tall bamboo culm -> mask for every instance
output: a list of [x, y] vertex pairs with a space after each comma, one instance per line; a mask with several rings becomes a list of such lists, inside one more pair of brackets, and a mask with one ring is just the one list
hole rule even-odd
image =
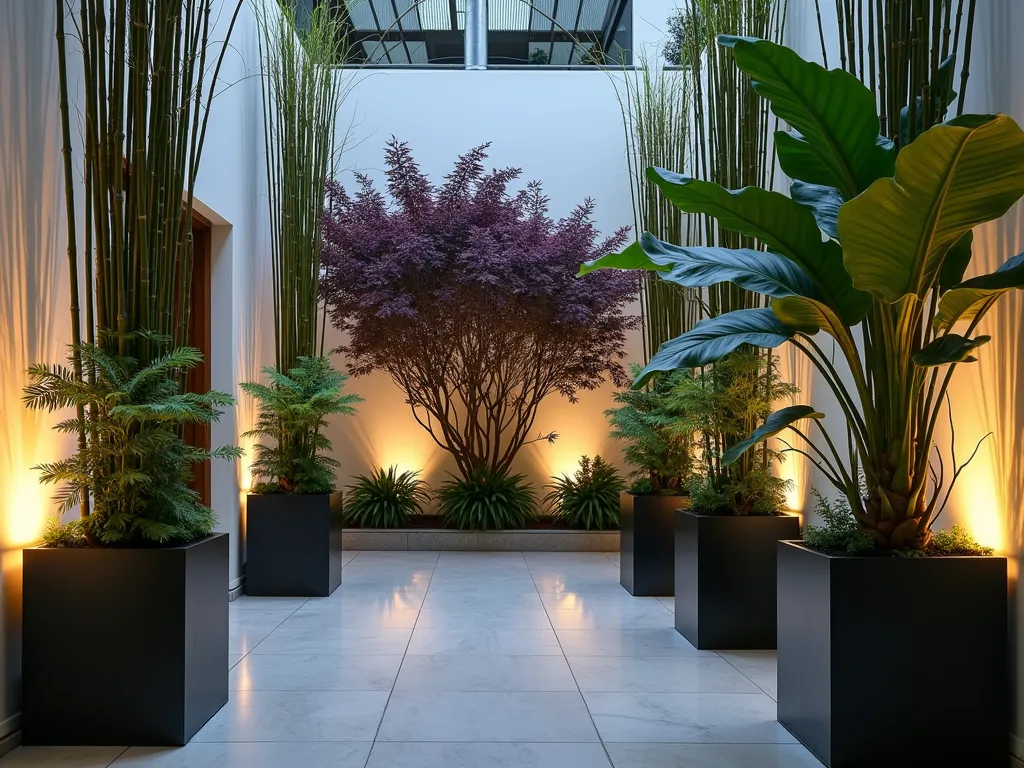
[[[969, 73], [977, 0], [814, 0], [824, 65], [829, 65], [821, 12], [822, 3], [835, 2], [839, 65], [860, 79], [877, 97], [882, 132], [899, 146], [911, 142], [918, 134], [944, 119], [952, 90], [958, 92], [955, 107], [956, 114], [962, 114]], [[912, 103], [920, 116], [917, 120], [908, 120]]]
[[268, 2], [258, 13], [269, 213], [277, 369], [284, 372], [294, 367], [298, 357], [323, 354], [325, 322], [318, 301], [320, 266], [321, 228], [325, 183], [340, 151], [335, 145], [337, 114], [353, 82], [335, 67], [347, 58], [346, 28], [339, 15], [331, 13], [326, 2], [316, 6], [305, 29], [297, 29], [294, 13], [287, 7]]
[[[679, 170], [686, 166], [688, 133], [690, 129], [690, 98], [687, 79], [680, 72], [667, 70], [645, 57], [640, 62], [636, 72], [624, 71], [622, 87], [617, 90], [625, 130], [627, 163], [631, 180], [631, 192], [636, 233], [647, 231], [668, 242], [682, 242], [685, 215], [665, 199], [658, 188], [646, 178], [646, 169], [652, 166]], [[649, 361], [663, 343], [689, 330], [699, 317], [699, 305], [691, 290], [663, 281], [653, 271], [642, 275], [641, 294], [642, 325], [645, 361]]]
[[[716, 43], [719, 34], [746, 36], [782, 42], [788, 0], [684, 0], [678, 12], [682, 15], [681, 68], [688, 75], [694, 125], [689, 133], [689, 175], [733, 190], [751, 186], [771, 189], [774, 184], [775, 163], [773, 137], [776, 124], [766, 101], [755, 93], [748, 79], [734, 64], [732, 50]], [[759, 241], [725, 229], [707, 215], [688, 216], [681, 243], [736, 248], [764, 249]], [[703, 316], [712, 317], [739, 309], [766, 306], [764, 297], [727, 282], [709, 288], [701, 298]], [[703, 446], [707, 455], [715, 457], [714, 474], [744, 477], [753, 469], [754, 452], [745, 453], [733, 467], [722, 467], [720, 457], [728, 447], [725, 436], [717, 436], [721, 444]], [[749, 432], [758, 425], [750, 422]]]
[[[212, 0], [71, 0], [55, 0], [59, 88], [66, 205], [72, 344], [99, 342], [109, 353], [135, 356], [143, 367], [169, 347], [187, 343], [193, 249], [191, 226], [194, 187], [200, 164], [215, 84], [243, 1], [237, 1], [217, 59], [209, 57]], [[81, 69], [82, 94], [73, 115], [81, 121], [80, 131], [72, 131], [67, 78], [71, 67]], [[78, 50], [68, 53], [67, 16], [77, 32]], [[75, 192], [80, 177], [84, 217], [76, 217]], [[79, 134], [84, 144], [81, 171], [77, 169], [74, 147]], [[90, 377], [75, 352], [74, 376]], [[90, 514], [87, 497], [81, 505], [82, 516]], [[84, 335], [80, 283], [84, 283]], [[79, 435], [80, 447], [84, 447], [89, 436]], [[154, 335], [172, 340], [168, 343], [154, 340]]]

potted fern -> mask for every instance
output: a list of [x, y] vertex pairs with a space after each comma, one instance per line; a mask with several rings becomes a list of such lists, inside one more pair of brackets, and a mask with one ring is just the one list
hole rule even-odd
[[328, 455], [332, 445], [323, 432], [328, 415], [354, 413], [354, 405], [362, 400], [358, 395], [342, 392], [347, 377], [337, 371], [325, 357], [299, 357], [297, 366], [284, 373], [270, 366], [263, 369], [270, 383], [242, 382], [242, 391], [258, 400], [258, 419], [255, 428], [242, 436], [266, 440], [255, 446], [256, 459], [252, 466], [253, 476], [264, 479], [255, 485], [248, 497], [246, 514], [247, 554], [246, 594], [269, 596], [328, 596], [340, 585], [343, 514], [342, 492], [336, 489], [334, 471], [338, 463]]
[[[656, 377], [646, 386], [615, 393], [614, 399], [618, 406], [605, 412], [612, 428], [609, 436], [624, 443], [623, 458], [632, 467], [630, 487], [620, 492], [620, 584], [634, 596], [672, 596], [675, 585], [674, 527], [676, 510], [688, 505], [687, 487], [692, 471], [692, 437], [676, 427], [681, 416], [668, 396], [682, 378], [690, 374], [683, 371], [672, 371]], [[634, 378], [643, 370], [634, 364], [632, 371]]]

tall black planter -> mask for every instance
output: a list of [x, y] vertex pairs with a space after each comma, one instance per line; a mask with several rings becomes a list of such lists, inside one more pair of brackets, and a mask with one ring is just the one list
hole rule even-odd
[[216, 534], [202, 541], [183, 547], [135, 549], [105, 548], [30, 548], [23, 552], [23, 742], [30, 745], [183, 745], [228, 701], [228, 535]]
[[1005, 768], [1008, 760], [1007, 560], [994, 557], [919, 558], [870, 558], [830, 557], [805, 548], [798, 542], [778, 543], [778, 721], [831, 768], [902, 768], [925, 765]]
[[637, 495], [624, 492], [620, 494], [620, 584], [634, 596], [671, 596], [675, 585], [674, 574], [674, 523], [676, 510], [688, 505], [688, 498], [679, 496]]
[[342, 582], [342, 527], [343, 523], [342, 492], [329, 494], [252, 494], [248, 496], [246, 524], [246, 594], [256, 596], [329, 596]]
[[776, 645], [776, 557], [778, 540], [799, 538], [799, 519], [792, 515], [770, 516], [701, 516], [686, 509], [676, 512], [675, 547], [675, 627], [696, 647], [702, 649], [735, 650], [740, 649], [774, 649]]

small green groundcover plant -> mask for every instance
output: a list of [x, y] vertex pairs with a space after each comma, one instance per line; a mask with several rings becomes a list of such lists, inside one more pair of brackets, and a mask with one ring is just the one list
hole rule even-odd
[[553, 482], [547, 486], [551, 491], [544, 497], [544, 502], [552, 511], [555, 519], [571, 528], [594, 529], [610, 529], [618, 527], [619, 513], [619, 495], [626, 487], [625, 482], [614, 467], [608, 464], [599, 454], [592, 460], [584, 454], [579, 461], [579, 468], [572, 477], [565, 475], [553, 478]]
[[827, 499], [816, 489], [812, 489], [815, 512], [822, 521], [821, 525], [806, 525], [803, 534], [804, 544], [812, 549], [831, 555], [846, 556], [899, 556], [906, 557], [939, 556], [987, 556], [993, 554], [993, 549], [980, 544], [961, 526], [955, 525], [948, 529], [934, 531], [927, 547], [919, 550], [894, 550], [882, 547], [875, 538], [858, 527], [848, 500], [844, 497], [834, 500]]
[[[203, 361], [200, 350], [185, 346], [171, 349], [143, 367], [135, 358], [111, 354], [99, 345], [80, 344], [69, 349], [68, 363], [78, 356], [86, 376], [77, 378], [70, 367], [42, 364], [32, 365], [23, 399], [28, 408], [51, 411], [74, 409], [79, 414], [56, 425], [56, 431], [66, 434], [85, 434], [78, 451], [67, 459], [39, 465], [41, 483], [61, 485], [57, 493], [58, 513], [49, 523], [42, 541], [51, 547], [103, 546], [175, 546], [200, 540], [209, 535], [215, 522], [214, 513], [189, 486], [193, 466], [211, 458], [234, 459], [243, 455], [237, 446], [222, 446], [212, 451], [184, 444], [180, 429], [187, 424], [209, 424], [219, 419], [221, 408], [233, 405], [235, 400], [224, 392], [182, 393], [180, 383], [185, 372]], [[62, 517], [89, 496], [91, 513], [63, 524]], [[154, 344], [170, 344], [169, 337], [141, 333], [135, 335]]]
[[397, 467], [392, 466], [387, 469], [380, 467], [369, 476], [359, 475], [354, 483], [349, 486], [344, 506], [346, 518], [364, 528], [396, 528], [405, 526], [410, 514], [422, 514], [429, 501], [429, 494], [425, 482], [418, 477], [419, 471], [398, 472]]
[[322, 494], [335, 492], [335, 470], [339, 464], [324, 453], [331, 451], [331, 443], [322, 431], [327, 425], [326, 417], [335, 414], [355, 414], [354, 406], [363, 400], [359, 395], [342, 393], [347, 377], [335, 369], [327, 357], [298, 357], [298, 365], [285, 373], [267, 366], [263, 370], [270, 383], [245, 382], [241, 384], [242, 391], [258, 400], [258, 418], [256, 426], [242, 437], [268, 438], [273, 441], [272, 445], [259, 444], [255, 446], [256, 458], [252, 468], [254, 476], [268, 479], [256, 484], [252, 491], [256, 493], [270, 493]]
[[534, 517], [537, 505], [534, 491], [521, 474], [500, 473], [484, 465], [474, 468], [466, 478], [455, 478], [443, 484], [437, 494], [439, 509], [448, 525], [465, 530], [500, 530], [521, 528]]

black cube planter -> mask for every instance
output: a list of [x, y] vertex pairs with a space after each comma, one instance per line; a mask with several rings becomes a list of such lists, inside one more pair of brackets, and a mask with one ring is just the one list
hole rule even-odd
[[799, 541], [778, 543], [778, 721], [831, 768], [903, 768], [926, 765], [1004, 768], [1008, 763], [1009, 687], [1007, 668], [1007, 563], [1003, 557], [885, 558], [830, 557], [803, 547]]
[[246, 594], [254, 596], [330, 596], [342, 582], [342, 527], [343, 523], [342, 492], [329, 494], [252, 494], [248, 496], [246, 520]]
[[674, 574], [674, 530], [676, 510], [686, 506], [690, 500], [685, 496], [636, 495], [624, 492], [620, 496], [620, 584], [634, 596], [671, 596], [675, 585]]
[[774, 649], [776, 645], [776, 561], [778, 540], [800, 537], [799, 518], [793, 515], [765, 516], [719, 516], [699, 515], [687, 509], [675, 512], [675, 628], [699, 649], [737, 650], [742, 649]]
[[228, 701], [228, 535], [217, 533], [193, 545], [163, 548], [30, 548], [23, 552], [23, 743], [30, 745], [184, 745]]

